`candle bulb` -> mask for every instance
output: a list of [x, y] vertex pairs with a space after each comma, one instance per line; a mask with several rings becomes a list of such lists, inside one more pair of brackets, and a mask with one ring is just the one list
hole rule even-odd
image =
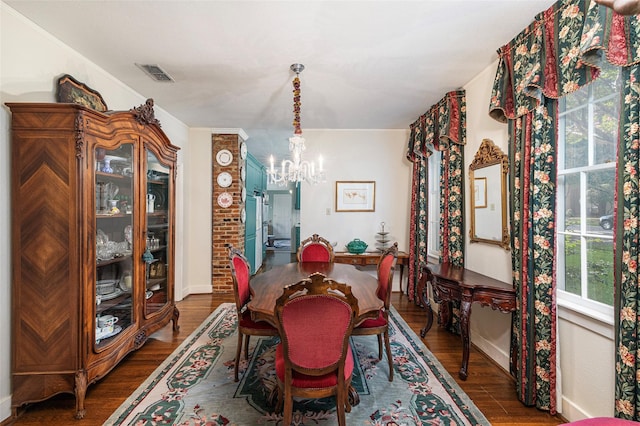
[[319, 160], [318, 158], [319, 164], [319, 172], [321, 173], [323, 170], [323, 163], [322, 156], [319, 156]]
[[273, 174], [275, 173], [274, 160], [273, 155], [271, 155], [270, 158], [271, 173]]

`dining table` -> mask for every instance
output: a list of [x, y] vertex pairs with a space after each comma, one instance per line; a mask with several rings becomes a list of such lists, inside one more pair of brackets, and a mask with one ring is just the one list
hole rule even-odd
[[250, 280], [251, 299], [247, 306], [254, 321], [265, 321], [277, 327], [274, 309], [277, 299], [282, 295], [284, 287], [308, 278], [311, 274], [321, 273], [332, 280], [350, 285], [352, 293], [358, 301], [358, 315], [356, 319], [356, 325], [368, 318], [378, 317], [379, 311], [383, 306], [383, 302], [376, 295], [378, 283], [377, 277], [358, 269], [353, 265], [330, 262], [300, 262], [275, 266], [267, 271], [253, 276]]
[[[357, 269], [354, 265], [331, 262], [299, 262], [276, 266], [269, 270], [254, 276], [250, 279], [250, 285], [251, 299], [247, 306], [254, 321], [265, 321], [277, 327], [275, 312], [276, 301], [283, 293], [284, 287], [308, 278], [315, 273], [321, 273], [332, 280], [350, 285], [352, 293], [358, 301], [358, 314], [356, 320], [356, 325], [369, 318], [375, 318], [379, 315], [379, 311], [383, 306], [383, 302], [376, 295], [378, 283], [377, 277]], [[351, 406], [357, 406], [361, 400], [355, 388], [351, 385], [348, 390], [348, 398]]]

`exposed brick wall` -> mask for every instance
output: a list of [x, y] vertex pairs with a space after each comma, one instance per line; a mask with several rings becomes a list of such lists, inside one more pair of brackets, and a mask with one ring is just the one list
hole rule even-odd
[[[241, 201], [241, 191], [242, 185], [240, 177], [240, 167], [245, 165], [245, 160], [240, 160], [240, 145], [243, 139], [235, 134], [212, 134], [212, 180], [211, 184], [213, 189], [212, 208], [212, 287], [214, 293], [229, 293], [233, 292], [231, 272], [228, 261], [228, 244], [244, 251], [244, 243], [245, 225], [240, 221], [241, 211], [244, 205]], [[216, 160], [217, 153], [223, 149], [228, 149], [234, 157], [232, 163], [227, 166], [220, 166]], [[229, 172], [234, 180], [228, 188], [221, 188], [218, 184], [216, 178], [222, 172]], [[218, 205], [218, 196], [224, 192], [229, 192], [233, 197], [233, 202], [230, 207], [224, 208]]]

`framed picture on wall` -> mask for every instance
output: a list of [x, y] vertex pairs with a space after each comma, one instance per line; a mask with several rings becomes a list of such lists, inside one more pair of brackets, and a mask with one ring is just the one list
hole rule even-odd
[[375, 212], [375, 181], [336, 181], [335, 204], [335, 212]]
[[482, 177], [480, 178], [474, 178], [474, 208], [487, 208], [487, 177]]

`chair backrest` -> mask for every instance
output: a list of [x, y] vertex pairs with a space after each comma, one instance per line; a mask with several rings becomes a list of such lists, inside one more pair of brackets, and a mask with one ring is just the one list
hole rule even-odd
[[328, 241], [317, 234], [313, 234], [312, 236], [306, 239], [301, 242], [297, 252], [297, 258], [298, 262], [334, 262], [334, 255], [332, 246]]
[[309, 278], [286, 287], [281, 297], [277, 300], [275, 309], [278, 327], [284, 350], [285, 364], [293, 370], [309, 375], [318, 376], [338, 370], [343, 375], [349, 340], [358, 312], [357, 301], [351, 292], [351, 286], [326, 278], [322, 273], [314, 273]]
[[238, 312], [240, 312], [244, 306], [249, 301], [250, 295], [250, 286], [249, 288], [250, 273], [249, 262], [242, 252], [232, 246], [229, 246], [229, 261], [231, 269], [235, 299]]
[[378, 282], [377, 295], [379, 299], [383, 301], [386, 309], [388, 309], [390, 305], [390, 300], [394, 274], [397, 261], [398, 246], [397, 242], [383, 252], [377, 266], [377, 272]]

